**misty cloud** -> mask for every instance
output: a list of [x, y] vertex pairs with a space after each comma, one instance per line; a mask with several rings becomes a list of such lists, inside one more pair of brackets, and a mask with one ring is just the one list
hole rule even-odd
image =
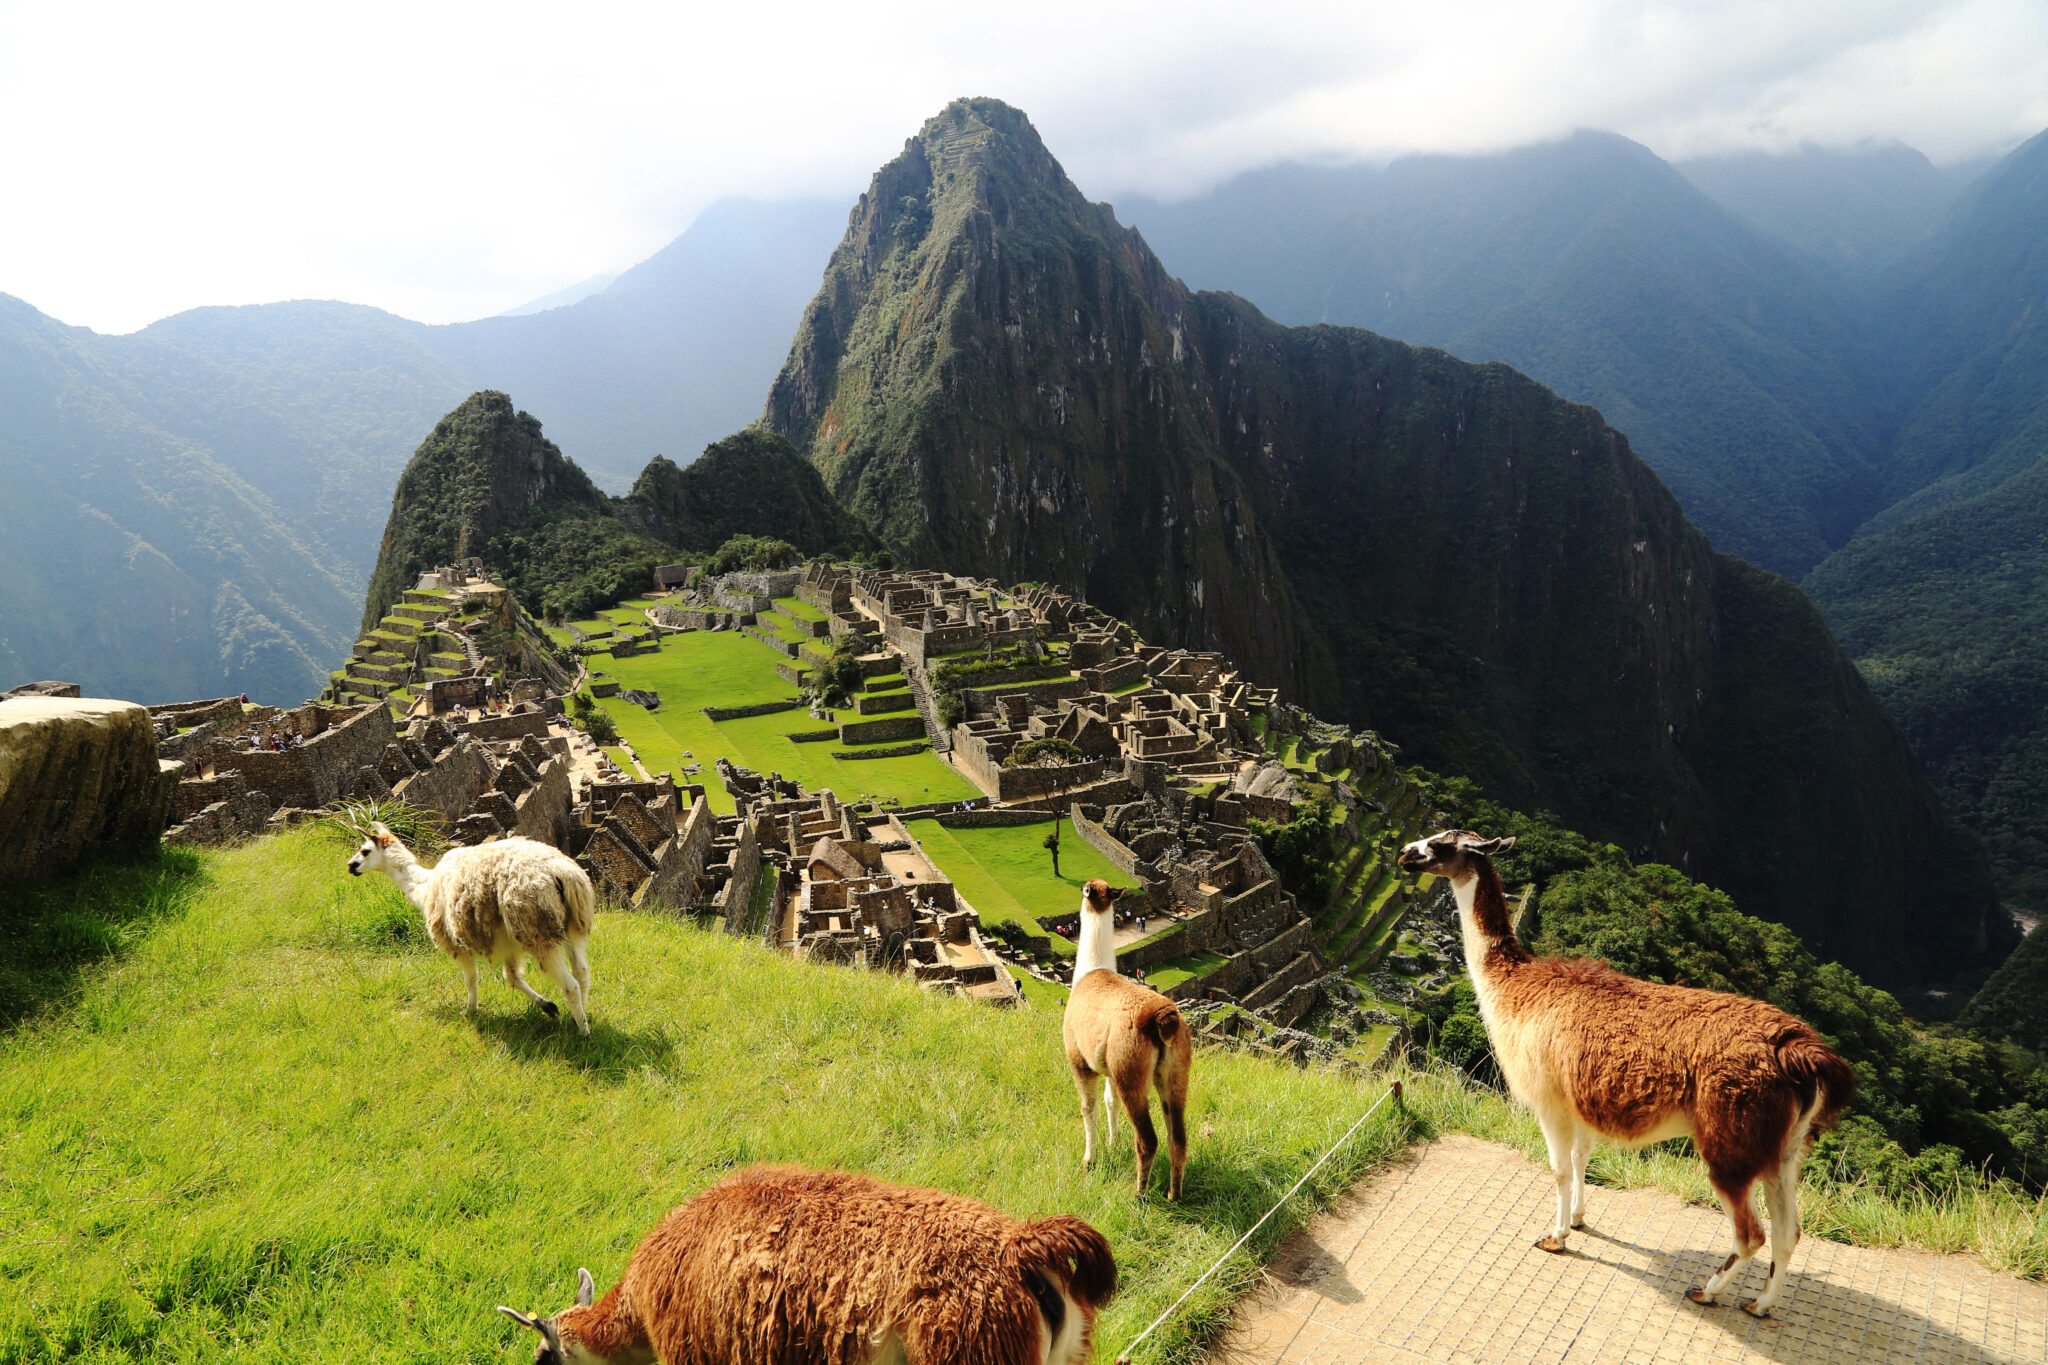
[[319, 13], [266, 6], [0, 7], [0, 169], [15, 211], [0, 220], [0, 287], [68, 321], [121, 331], [189, 306], [298, 297], [347, 298], [436, 322], [484, 315], [648, 255], [724, 195], [852, 194], [925, 118], [958, 94], [991, 94], [1023, 107], [1089, 194], [1188, 195], [1240, 170], [1282, 159], [1386, 159], [1411, 151], [1491, 151], [1597, 126], [1630, 135], [1668, 157], [1898, 139], [1945, 163], [2002, 151], [2048, 124], [2048, 10], [2032, 0], [1560, 3], [1105, 5], [1096, 1], [994, 11], [954, 5], [721, 7], [363, 6]]

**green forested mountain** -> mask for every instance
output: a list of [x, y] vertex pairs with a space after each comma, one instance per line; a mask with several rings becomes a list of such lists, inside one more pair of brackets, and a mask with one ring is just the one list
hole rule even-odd
[[2038, 925], [1974, 996], [1960, 1022], [1966, 1027], [1978, 1029], [1996, 1038], [2005, 1038], [2040, 1053], [2048, 1053], [2048, 935]]
[[807, 452], [840, 499], [903, 552], [963, 571], [1058, 580], [1163, 640], [1222, 649], [1324, 714], [1378, 726], [1428, 766], [1468, 774], [1512, 804], [1556, 810], [1567, 822], [1728, 888], [1745, 907], [1796, 927], [1817, 950], [1888, 982], [1922, 981], [1993, 960], [2006, 945], [1982, 855], [1947, 823], [1899, 734], [1794, 586], [1714, 551], [1617, 430], [1503, 365], [1474, 365], [1346, 327], [1281, 327], [1233, 295], [1193, 293], [1169, 276], [1140, 236], [1079, 194], [1020, 112], [980, 99], [952, 104], [875, 176], [831, 262], [767, 404], [767, 422]]
[[[294, 405], [294, 395], [250, 386], [230, 366], [166, 346], [147, 334], [113, 340], [56, 323], [16, 300], [0, 297], [0, 575], [0, 679], [59, 677], [88, 682], [97, 693], [155, 699], [246, 690], [279, 701], [307, 696], [351, 638], [360, 580], [341, 545], [348, 510], [315, 466], [335, 456], [334, 443]], [[313, 457], [299, 464], [278, 457], [294, 445]], [[403, 411], [405, 398], [385, 392], [379, 404]]]
[[1569, 398], [1596, 405], [1655, 470], [1717, 547], [1779, 572], [1802, 574], [1879, 508], [1875, 461], [1891, 416], [1854, 295], [1837, 277], [1730, 213], [1641, 146], [1610, 134], [1582, 133], [1563, 141], [1484, 157], [1413, 157], [1384, 168], [1286, 166], [1247, 174], [1182, 204], [1125, 201], [1125, 215], [1191, 284], [1239, 292], [1283, 323], [1349, 323], [1475, 361], [1503, 360]]
[[421, 432], [476, 388], [512, 389], [544, 413], [604, 482], [620, 490], [659, 452], [681, 461], [751, 419], [844, 218], [843, 207], [799, 202], [713, 205], [683, 237], [588, 300], [537, 314], [432, 328], [356, 305], [315, 302], [191, 310], [124, 337], [66, 327], [19, 301], [0, 297], [0, 477], [0, 686], [45, 676], [79, 681], [90, 691], [154, 701], [245, 690], [264, 702], [292, 704], [316, 692], [354, 634], [395, 482]]
[[710, 445], [701, 461], [685, 469], [656, 456], [624, 499], [607, 496], [543, 431], [541, 422], [498, 391], [473, 394], [436, 423], [398, 480], [363, 609], [362, 630], [367, 633], [424, 571], [472, 555], [484, 558], [529, 607], [551, 618], [575, 618], [648, 588], [652, 567], [684, 553], [706, 553], [741, 535], [786, 541], [807, 552], [847, 554], [872, 542], [833, 500], [817, 474], [781, 437], [753, 429]]
[[2048, 907], [2048, 134], [2029, 142], [1982, 178], [1937, 233], [1890, 304], [1895, 383], [1917, 399], [1886, 470], [1898, 502], [1808, 577], [1807, 586], [1874, 687], [1912, 739], [1950, 810], [1984, 839], [1998, 867], [2004, 894], [2037, 910]]
[[856, 553], [876, 543], [866, 531], [832, 496], [818, 472], [784, 437], [759, 427], [751, 427], [710, 445], [685, 469], [660, 456], [649, 462], [626, 497], [617, 501], [622, 515], [660, 541], [676, 547], [714, 548], [739, 535], [772, 536], [815, 553]]

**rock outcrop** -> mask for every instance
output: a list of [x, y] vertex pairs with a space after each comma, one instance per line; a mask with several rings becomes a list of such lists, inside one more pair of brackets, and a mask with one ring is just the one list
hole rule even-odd
[[124, 701], [27, 695], [0, 701], [0, 886], [65, 872], [94, 846], [155, 838], [165, 826], [176, 784], [177, 765], [160, 762], [151, 716], [144, 706]]

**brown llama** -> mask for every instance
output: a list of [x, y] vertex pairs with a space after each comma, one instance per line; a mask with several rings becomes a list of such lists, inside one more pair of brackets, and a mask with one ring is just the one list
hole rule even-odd
[[579, 1270], [576, 1304], [547, 1319], [499, 1307], [499, 1311], [540, 1334], [536, 1365], [731, 1365], [884, 1365], [1083, 1365], [1097, 1312], [1115, 1291], [1116, 1266], [1107, 1239], [1083, 1221], [1066, 1216], [1025, 1223], [964, 1196], [882, 1182], [854, 1173], [759, 1165], [739, 1172], [668, 1214], [637, 1246], [619, 1283], [597, 1302], [589, 1270]]
[[1811, 1142], [1854, 1097], [1855, 1073], [1804, 1022], [1766, 1002], [1726, 993], [1640, 981], [1588, 959], [1535, 958], [1516, 940], [1492, 856], [1511, 849], [1515, 841], [1455, 829], [1412, 842], [1398, 856], [1403, 869], [1448, 878], [1459, 908], [1466, 962], [1495, 1057], [1513, 1095], [1534, 1112], [1542, 1128], [1558, 1192], [1554, 1229], [1535, 1246], [1561, 1254], [1571, 1229], [1584, 1226], [1584, 1172], [1596, 1134], [1633, 1147], [1682, 1136], [1692, 1138], [1733, 1228], [1735, 1249], [1705, 1285], [1686, 1291], [1692, 1301], [1712, 1305], [1766, 1239], [1751, 1200], [1752, 1187], [1761, 1182], [1770, 1215], [1771, 1266], [1763, 1293], [1741, 1305], [1755, 1317], [1767, 1317], [1777, 1302], [1799, 1233], [1797, 1195], [1801, 1163]]
[[1073, 981], [1063, 1020], [1064, 1047], [1081, 1100], [1084, 1129], [1084, 1166], [1093, 1167], [1097, 1153], [1096, 1131], [1100, 1117], [1105, 1148], [1114, 1137], [1115, 1117], [1107, 1102], [1112, 1088], [1132, 1121], [1135, 1136], [1138, 1192], [1143, 1195], [1159, 1143], [1149, 1111], [1148, 1085], [1157, 1090], [1167, 1127], [1170, 1161], [1167, 1199], [1180, 1198], [1187, 1153], [1185, 1106], [1192, 1061], [1192, 1035], [1174, 1002], [1145, 985], [1125, 979], [1116, 971], [1113, 903], [1109, 884], [1097, 878], [1084, 887]]

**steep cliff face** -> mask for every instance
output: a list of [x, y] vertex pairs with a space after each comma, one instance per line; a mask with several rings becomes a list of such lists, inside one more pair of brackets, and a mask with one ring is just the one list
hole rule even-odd
[[362, 631], [370, 631], [423, 570], [486, 551], [494, 537], [542, 514], [596, 515], [609, 512], [611, 500], [543, 434], [539, 419], [515, 409], [507, 394], [485, 390], [471, 396], [437, 423], [400, 477], [367, 594]]
[[1378, 727], [1427, 764], [1474, 777], [1505, 801], [1554, 809], [1569, 823], [1726, 887], [1750, 910], [1798, 927], [1819, 948], [1889, 983], [1935, 979], [1989, 959], [1997, 929], [1983, 856], [1945, 820], [1899, 736], [1794, 587], [1713, 551], [1656, 477], [1594, 410], [1567, 402], [1503, 365], [1476, 366], [1345, 327], [1282, 328], [1233, 295], [1188, 293], [1106, 208], [1085, 203], [1020, 113], [986, 100], [951, 105], [874, 178], [768, 400], [767, 421], [805, 449], [843, 501], [912, 558], [1011, 577], [1054, 579], [1173, 643], [1219, 649], [1320, 712]]
[[954, 104], [880, 171], [858, 206], [767, 402], [767, 423], [808, 453], [842, 503], [912, 559], [1009, 579], [1055, 579], [1158, 637], [1209, 641], [1296, 689], [1324, 664], [1245, 488], [1216, 445], [1213, 411], [1188, 387], [1183, 318], [1188, 296], [1138, 238], [1080, 195], [1019, 112], [989, 100]]

